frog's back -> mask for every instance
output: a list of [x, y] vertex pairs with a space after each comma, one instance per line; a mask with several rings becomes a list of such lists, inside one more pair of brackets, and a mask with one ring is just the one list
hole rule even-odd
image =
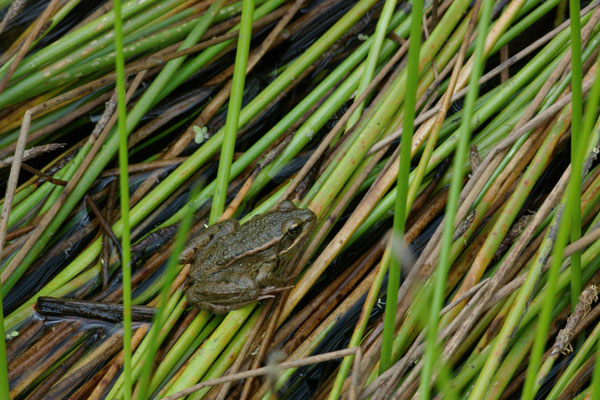
[[233, 251], [230, 252], [230, 256], [234, 258], [256, 251], [260, 251], [276, 244], [283, 234], [281, 216], [274, 213], [269, 213], [258, 216], [244, 224], [235, 232], [231, 236], [229, 243]]
[[215, 239], [214, 245], [204, 255], [199, 263], [201, 269], [208, 273], [216, 273], [225, 269], [245, 257], [251, 257], [260, 256], [270, 258], [276, 255], [279, 249], [279, 244], [285, 235], [286, 221], [295, 220], [307, 220], [314, 221], [314, 214], [309, 210], [305, 209], [291, 208], [270, 211], [256, 216], [242, 225], [232, 233]]
[[[207, 273], [216, 272], [225, 268], [237, 260], [246, 255], [254, 253], [259, 253], [276, 244], [277, 240], [277, 232], [281, 232], [281, 223], [274, 218], [264, 218], [271, 215], [262, 215], [253, 220], [239, 227], [235, 232], [215, 239], [215, 241], [211, 247], [204, 255], [200, 263], [203, 270]], [[274, 230], [273, 224], [277, 224]]]

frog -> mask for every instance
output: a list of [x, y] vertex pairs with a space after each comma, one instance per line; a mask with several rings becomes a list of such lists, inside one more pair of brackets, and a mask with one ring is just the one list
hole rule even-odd
[[224, 314], [250, 303], [274, 296], [278, 292], [288, 289], [291, 282], [296, 278], [293, 273], [295, 261], [310, 237], [315, 227], [316, 216], [309, 208], [297, 208], [290, 200], [280, 202], [276, 209], [257, 215], [241, 225], [234, 219], [223, 220], [203, 230], [191, 240], [179, 257], [180, 264], [190, 264], [189, 276], [190, 284], [186, 292], [188, 302], [197, 308], [217, 314]]

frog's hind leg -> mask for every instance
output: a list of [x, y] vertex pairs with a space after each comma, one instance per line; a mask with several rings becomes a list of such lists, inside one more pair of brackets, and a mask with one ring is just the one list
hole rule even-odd
[[261, 300], [269, 298], [273, 298], [277, 294], [287, 290], [292, 289], [296, 286], [292, 285], [287, 285], [289, 286], [271, 287], [264, 287], [259, 290], [259, 295], [257, 299], [257, 300]]
[[246, 305], [254, 303], [262, 300], [274, 298], [276, 294], [285, 290], [293, 288], [293, 286], [285, 286], [287, 287], [273, 288], [265, 288], [260, 290], [258, 296], [250, 300], [240, 301], [231, 304], [227, 303], [211, 302], [207, 302], [195, 303], [199, 308], [206, 310], [215, 314], [223, 314], [234, 310], [242, 307]]
[[241, 274], [231, 273], [227, 280], [215, 280], [211, 282], [204, 281], [193, 285], [187, 290], [187, 297], [189, 302], [199, 308], [219, 314], [239, 308], [244, 305], [258, 300], [260, 293], [260, 289], [254, 280]]
[[211, 245], [214, 239], [234, 232], [239, 226], [238, 220], [228, 219], [212, 225], [201, 231], [192, 238], [184, 250], [180, 253], [179, 260], [179, 264], [188, 264], [193, 262], [197, 253], [203, 249]]

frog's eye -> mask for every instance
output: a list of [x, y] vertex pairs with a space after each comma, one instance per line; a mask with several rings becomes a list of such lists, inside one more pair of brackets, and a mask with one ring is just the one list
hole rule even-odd
[[293, 238], [297, 237], [300, 233], [301, 232], [302, 222], [298, 219], [290, 219], [292, 220], [288, 220], [283, 223], [282, 228], [283, 233]]

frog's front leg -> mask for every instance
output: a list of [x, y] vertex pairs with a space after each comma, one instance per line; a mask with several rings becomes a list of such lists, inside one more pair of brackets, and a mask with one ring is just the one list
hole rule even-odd
[[262, 263], [258, 269], [258, 273], [256, 279], [261, 288], [268, 288], [287, 287], [291, 281], [293, 281], [294, 276], [287, 274], [281, 272], [288, 272], [286, 271], [277, 271], [277, 260], [271, 261], [266, 261]]
[[188, 289], [186, 293], [189, 302], [193, 305], [201, 309], [209, 311], [216, 314], [222, 314], [238, 308], [244, 305], [260, 299], [261, 290], [256, 281], [244, 275], [233, 273], [229, 275], [227, 280], [221, 281], [197, 282]]
[[192, 238], [189, 243], [179, 256], [179, 264], [188, 264], [193, 262], [198, 252], [207, 247], [210, 246], [214, 239], [218, 237], [224, 236], [233, 232], [240, 226], [237, 220], [229, 219], [214, 224], [204, 229]]

